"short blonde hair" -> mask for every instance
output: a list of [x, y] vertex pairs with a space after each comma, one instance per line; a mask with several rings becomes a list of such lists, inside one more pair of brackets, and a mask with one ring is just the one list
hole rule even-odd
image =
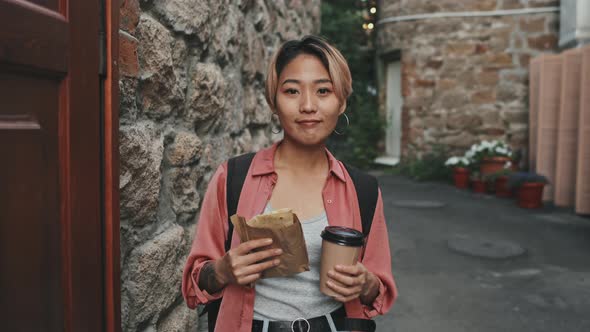
[[334, 92], [342, 104], [352, 94], [352, 80], [350, 70], [346, 60], [339, 50], [320, 37], [310, 35], [304, 37], [300, 40], [292, 40], [285, 42], [273, 56], [268, 68], [265, 87], [265, 96], [268, 104], [273, 111], [276, 109], [276, 98], [279, 76], [288, 63], [301, 54], [307, 54], [315, 56], [321, 61], [328, 72], [334, 88]]

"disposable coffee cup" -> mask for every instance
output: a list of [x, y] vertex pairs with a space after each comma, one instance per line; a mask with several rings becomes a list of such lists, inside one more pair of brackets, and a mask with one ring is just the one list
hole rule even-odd
[[[320, 270], [320, 291], [326, 295], [331, 296], [339, 295], [333, 291], [327, 286], [327, 281], [331, 279], [328, 276], [328, 272], [333, 269], [337, 265], [356, 265], [364, 243], [364, 236], [362, 232], [351, 228], [336, 226], [328, 226], [321, 232], [322, 242], [322, 246]], [[340, 284], [334, 280], [331, 281], [338, 285]]]

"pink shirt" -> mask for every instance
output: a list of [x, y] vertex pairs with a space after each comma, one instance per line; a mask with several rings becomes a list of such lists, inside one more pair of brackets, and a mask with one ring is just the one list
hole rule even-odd
[[[226, 162], [217, 169], [210, 182], [201, 209], [196, 235], [184, 271], [182, 285], [182, 292], [188, 306], [193, 309], [198, 305], [223, 297], [215, 331], [226, 332], [251, 332], [255, 290], [232, 284], [215, 294], [210, 294], [198, 287], [199, 272], [206, 262], [217, 259], [225, 254], [224, 243], [228, 229], [228, 220], [226, 202]], [[362, 264], [380, 279], [379, 293], [374, 302], [369, 306], [361, 304], [360, 300], [356, 299], [345, 304], [347, 316], [351, 318], [370, 318], [387, 312], [397, 297], [397, 290], [392, 274], [389, 241], [384, 217], [382, 197], [380, 191]], [[322, 194], [329, 225], [344, 226], [362, 230], [362, 226], [357, 197], [354, 185], [343, 164], [334, 158], [327, 149], [330, 171]], [[237, 213], [247, 219], [263, 212], [277, 180], [277, 175], [274, 171], [274, 156], [278, 143], [257, 153], [247, 174], [237, 208]], [[239, 237], [233, 233], [231, 248], [240, 244]]]

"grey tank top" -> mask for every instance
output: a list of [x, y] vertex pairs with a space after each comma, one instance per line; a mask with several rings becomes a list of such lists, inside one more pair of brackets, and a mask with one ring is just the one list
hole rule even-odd
[[[319, 288], [320, 264], [322, 240], [320, 235], [322, 230], [329, 224], [325, 212], [318, 216], [301, 222], [308, 253], [310, 267], [310, 271], [303, 272], [292, 276], [263, 279], [258, 280], [255, 285], [254, 319], [258, 320], [285, 321], [293, 320], [297, 318], [311, 318], [324, 315], [338, 309], [342, 304], [321, 293]], [[269, 202], [265, 209], [265, 213], [272, 211]]]

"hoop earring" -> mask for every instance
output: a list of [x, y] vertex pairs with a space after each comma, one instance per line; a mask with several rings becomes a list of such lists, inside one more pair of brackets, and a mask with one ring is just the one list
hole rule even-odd
[[[345, 113], [341, 114], [345, 117], [346, 122], [346, 126], [347, 128], [350, 124], [350, 122], [348, 117]], [[338, 135], [342, 135], [345, 133], [341, 132], [340, 132], [335, 129], [334, 128], [334, 132]]]
[[[280, 121], [278, 121], [278, 115], [274, 112], [272, 112], [271, 117], [271, 131], [273, 134], [277, 134], [281, 133], [282, 129], [280, 126]], [[278, 131], [273, 130], [272, 127], [272, 120], [273, 116], [277, 115], [275, 116], [277, 116], [277, 121], [279, 124]]]

